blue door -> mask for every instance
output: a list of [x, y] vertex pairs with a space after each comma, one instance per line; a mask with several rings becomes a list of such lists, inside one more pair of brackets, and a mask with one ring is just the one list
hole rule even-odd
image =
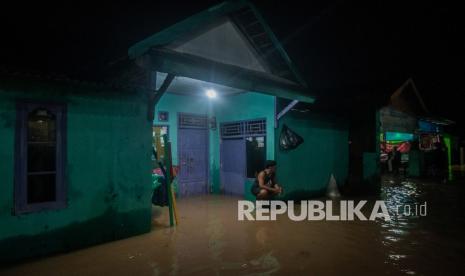
[[245, 139], [241, 138], [239, 139], [223, 139], [221, 143], [221, 182], [225, 193], [232, 195], [244, 195], [244, 186], [246, 175], [245, 173], [246, 169], [246, 154]]
[[178, 186], [179, 184], [178, 194], [180, 197], [184, 197], [194, 195], [198, 195], [207, 194], [208, 190], [208, 142], [207, 129], [203, 128], [178, 128], [178, 153], [179, 163]]

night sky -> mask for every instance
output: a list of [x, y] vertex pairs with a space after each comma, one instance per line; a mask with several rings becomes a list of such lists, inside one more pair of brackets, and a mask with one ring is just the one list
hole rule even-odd
[[[465, 59], [465, 19], [458, 6], [439, 7], [422, 1], [368, 1], [354, 5], [354, 1], [311, 1], [305, 4], [301, 1], [253, 1], [259, 9], [309, 84], [309, 90], [321, 98], [341, 104], [347, 99], [357, 97], [363, 100], [364, 95], [379, 95], [396, 89], [409, 77], [413, 78], [427, 105], [434, 115], [441, 116], [457, 121], [460, 130], [465, 120], [461, 114], [463, 107], [462, 95], [465, 91], [463, 84]], [[45, 4], [41, 0], [34, 3], [21, 2], [1, 9], [1, 41], [0, 67], [10, 70], [28, 71], [44, 73], [54, 72], [89, 80], [97, 79], [106, 66], [126, 55], [129, 47], [136, 42], [220, 1], [156, 1], [119, 3], [105, 2], [98, 4], [81, 1], [62, 1], [57, 4]]]

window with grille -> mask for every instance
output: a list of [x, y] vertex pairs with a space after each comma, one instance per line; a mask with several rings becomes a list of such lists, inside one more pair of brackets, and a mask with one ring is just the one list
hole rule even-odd
[[243, 122], [237, 122], [233, 123], [228, 123], [222, 124], [221, 129], [221, 137], [224, 138], [242, 137], [244, 132], [243, 129]]
[[221, 123], [221, 138], [225, 139], [232, 138], [246, 137], [255, 136], [261, 136], [266, 135], [266, 119], [261, 119], [257, 120], [252, 120], [236, 122]]
[[254, 121], [249, 121], [245, 122], [245, 129], [246, 135], [262, 135], [266, 133], [266, 121], [264, 120], [252, 120]]

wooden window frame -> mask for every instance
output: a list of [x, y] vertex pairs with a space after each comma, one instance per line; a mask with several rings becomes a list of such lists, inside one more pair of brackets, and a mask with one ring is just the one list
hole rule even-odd
[[[16, 121], [15, 166], [14, 200], [15, 204], [14, 213], [19, 214], [38, 212], [46, 210], [53, 210], [66, 208], [67, 204], [66, 195], [67, 197], [67, 188], [65, 182], [65, 178], [67, 142], [67, 108], [66, 104], [58, 103], [24, 102], [18, 102], [16, 106]], [[28, 158], [27, 136], [28, 126], [28, 114], [38, 108], [44, 108], [53, 113], [56, 117], [56, 179], [55, 183], [56, 187], [56, 192], [55, 201], [51, 202], [31, 203], [27, 203], [27, 180], [28, 170], [27, 166]]]

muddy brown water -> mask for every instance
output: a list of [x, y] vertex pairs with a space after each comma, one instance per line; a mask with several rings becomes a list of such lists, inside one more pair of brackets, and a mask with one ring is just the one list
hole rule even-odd
[[153, 207], [153, 229], [150, 233], [69, 253], [28, 262], [0, 271], [0, 275], [342, 275], [464, 275], [465, 253], [464, 184], [441, 184], [425, 181], [403, 180], [385, 177], [383, 181], [382, 194], [378, 197], [367, 198], [371, 203], [377, 199], [384, 199], [390, 211], [398, 205], [412, 205], [427, 202], [427, 216], [392, 216], [392, 221], [313, 221], [293, 222], [285, 216], [279, 216], [277, 221], [237, 221], [237, 198], [225, 196], [210, 196], [182, 199], [178, 201], [180, 224], [175, 228], [168, 227], [168, 213], [166, 208]]

